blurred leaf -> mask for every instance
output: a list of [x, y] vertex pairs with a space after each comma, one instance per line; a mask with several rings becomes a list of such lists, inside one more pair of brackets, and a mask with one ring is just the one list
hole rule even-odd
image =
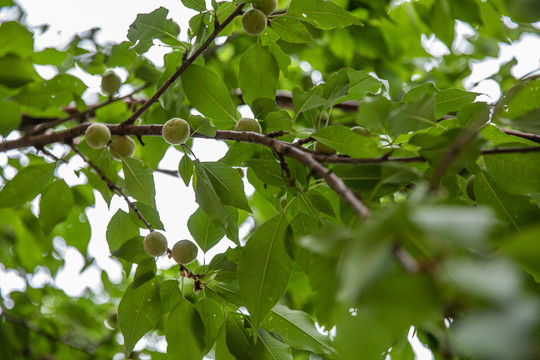
[[540, 154], [536, 153], [524, 153], [522, 154], [494, 154], [484, 155], [484, 160], [489, 173], [495, 182], [502, 188], [510, 193], [518, 195], [523, 195], [540, 192]]
[[0, 192], [0, 208], [20, 206], [31, 200], [37, 196], [51, 179], [56, 166], [55, 164], [41, 164], [37, 165], [31, 165], [20, 170], [15, 176], [15, 177], [6, 183]]
[[32, 54], [34, 45], [33, 36], [31, 32], [24, 26], [14, 21], [7, 21], [0, 24], [0, 34], [2, 35], [0, 38], [0, 57], [10, 54], [23, 58], [27, 57]]
[[68, 215], [73, 211], [73, 206], [74, 202], [71, 190], [63, 180], [56, 180], [43, 190], [40, 202], [40, 212], [39, 219], [45, 235], [48, 235], [53, 229], [55, 225], [67, 219]]
[[38, 75], [35, 70], [32, 64], [17, 56], [12, 54], [8, 54], [0, 58], [0, 84], [8, 87], [15, 88], [20, 87], [38, 79]]

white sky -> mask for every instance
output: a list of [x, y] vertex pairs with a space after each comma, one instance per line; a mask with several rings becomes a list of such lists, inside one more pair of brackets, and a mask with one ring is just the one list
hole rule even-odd
[[[17, 0], [27, 14], [26, 21], [33, 25], [50, 24], [50, 29], [44, 34], [35, 38], [36, 49], [58, 46], [67, 42], [74, 33], [79, 33], [94, 27], [102, 28], [96, 39], [103, 43], [112, 42], [116, 43], [126, 40], [127, 29], [139, 13], [147, 13], [161, 6], [169, 9], [169, 15], [180, 24], [182, 31], [181, 35], [185, 40], [187, 21], [195, 12], [183, 7], [180, 0], [96, 0], [92, 1], [72, 0]], [[488, 59], [471, 65], [472, 75], [465, 79], [464, 86], [470, 90], [485, 93], [479, 100], [491, 102], [496, 101], [500, 95], [499, 86], [490, 80], [481, 81], [498, 71], [499, 65], [516, 56], [519, 64], [513, 68], [513, 76], [520, 77], [540, 67], [540, 37], [526, 34], [520, 41], [512, 45], [503, 45], [498, 59]], [[191, 238], [187, 228], [187, 220], [197, 207], [192, 189], [185, 187], [180, 179], [158, 173], [155, 176], [157, 196], [157, 204], [161, 219], [165, 226], [170, 248], [178, 239]], [[126, 204], [117, 197], [109, 211], [104, 201], [97, 195], [98, 200], [95, 207], [86, 211], [92, 225], [92, 237], [89, 247], [89, 253], [94, 256], [99, 267], [106, 270], [112, 280], [118, 282], [122, 280], [121, 269], [117, 261], [109, 257], [105, 236], [107, 223], [118, 207], [128, 210]], [[100, 268], [92, 266], [80, 273], [85, 261], [78, 252], [61, 241], [56, 241], [55, 246], [67, 260], [64, 269], [59, 271], [55, 279], [56, 285], [72, 296], [77, 296], [83, 293], [85, 287], [98, 288], [100, 283]], [[213, 161], [219, 159], [227, 149], [222, 142], [197, 140], [194, 146], [195, 153], [202, 161]], [[14, 271], [6, 272], [0, 263], [0, 289], [4, 296], [14, 289], [24, 290], [24, 283]], [[177, 169], [181, 153], [171, 147], [159, 166], [168, 169]], [[77, 72], [89, 87], [90, 93], [99, 91], [99, 77], [93, 77], [81, 72]], [[157, 65], [162, 64], [162, 56], [169, 50], [164, 47], [153, 47], [148, 55]], [[425, 38], [423, 42], [431, 47], [430, 52], [434, 55], [442, 55], [447, 51], [441, 43]], [[52, 280], [42, 271], [37, 271], [31, 282], [31, 286], [39, 286]], [[466, 34], [472, 30], [463, 24], [458, 24], [457, 28], [462, 35], [460, 39], [466, 46]], [[75, 183], [82, 180], [76, 178], [71, 170], [64, 167], [63, 172], [68, 182]], [[174, 264], [163, 256], [158, 262], [159, 268], [166, 268]], [[0, 22], [4, 19], [8, 19], [13, 15], [6, 11], [0, 11]], [[6, 159], [4, 154], [0, 154], [0, 163], [4, 164]], [[39, 69], [45, 77], [47, 69]]]

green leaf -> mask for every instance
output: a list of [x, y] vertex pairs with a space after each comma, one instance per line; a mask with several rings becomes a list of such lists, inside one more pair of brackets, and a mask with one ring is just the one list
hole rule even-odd
[[190, 217], [187, 224], [190, 233], [203, 252], [206, 252], [219, 242], [225, 235], [224, 231], [223, 231], [214, 224], [212, 220], [205, 212], [198, 208]]
[[341, 28], [352, 25], [362, 25], [362, 22], [357, 18], [340, 7], [332, 1], [323, 0], [319, 1], [303, 0], [292, 0], [287, 11], [287, 15], [291, 15], [308, 22], [319, 29], [327, 30]]
[[382, 83], [378, 80], [369, 75], [368, 73], [363, 70], [348, 69], [347, 73], [349, 80], [349, 84], [348, 91], [346, 99], [351, 100], [357, 100], [363, 98], [366, 94], [370, 93], [374, 93], [378, 92], [381, 87]]
[[246, 50], [242, 55], [239, 61], [238, 83], [242, 93], [242, 97], [247, 104], [251, 104], [255, 99], [262, 98], [274, 99], [276, 94], [279, 72], [278, 64], [270, 52], [264, 47], [260, 41], [258, 41]]
[[202, 162], [201, 165], [204, 169], [208, 177], [212, 184], [214, 189], [222, 204], [231, 206], [250, 212], [252, 212], [247, 202], [244, 190], [244, 185], [241, 177], [237, 170], [225, 163], [221, 162]]
[[188, 186], [193, 175], [194, 167], [193, 163], [187, 154], [184, 154], [179, 164], [179, 172], [180, 176], [184, 182], [185, 185]]
[[248, 167], [252, 169], [257, 177], [264, 183], [269, 185], [278, 186], [283, 186], [285, 182], [284, 181], [281, 167], [278, 162], [274, 160], [260, 159], [254, 159], [245, 162]]
[[155, 259], [150, 257], [146, 257], [146, 258], [138, 264], [134, 278], [131, 288], [135, 289], [146, 283], [154, 278], [157, 269]]
[[[6, 137], [10, 133], [17, 128], [21, 121], [21, 111], [20, 107], [16, 102], [8, 100], [4, 100], [0, 102], [0, 113], [4, 115], [2, 115], [2, 120], [0, 123], [0, 136]], [[4, 98], [3, 97], [0, 91], [0, 98]]]
[[226, 342], [229, 352], [234, 355], [237, 360], [251, 360], [251, 345], [252, 345], [250, 332], [245, 323], [245, 315], [237, 313], [230, 312], [227, 314], [226, 327]]
[[283, 360], [293, 360], [290, 347], [286, 344], [278, 340], [262, 328], [258, 328], [257, 341], [254, 347], [253, 354], [255, 359], [268, 360], [274, 360], [278, 359]]
[[71, 102], [79, 99], [87, 88], [83, 81], [76, 77], [68, 74], [60, 74], [49, 80], [46, 80], [29, 84], [23, 88], [18, 94], [11, 98], [20, 104], [29, 106], [37, 109], [44, 110], [57, 107], [66, 106]]
[[479, 94], [471, 92], [467, 92], [457, 89], [452, 88], [437, 92], [435, 96], [436, 102], [436, 117], [439, 118], [448, 113], [460, 110], [463, 106], [472, 103]]
[[522, 154], [494, 154], [484, 155], [484, 160], [489, 173], [495, 182], [502, 188], [510, 193], [518, 195], [523, 195], [540, 192], [540, 153], [524, 153]]
[[130, 217], [129, 214], [119, 209], [111, 219], [107, 227], [106, 236], [110, 251], [113, 252], [121, 247], [124, 242], [137, 236], [140, 234], [139, 229], [133, 222]]
[[111, 251], [111, 255], [131, 263], [139, 263], [149, 258], [143, 247], [143, 236], [138, 236], [124, 242], [120, 247], [113, 251]]
[[195, 197], [196, 201], [207, 214], [225, 226], [227, 215], [212, 183], [206, 171], [206, 167], [197, 159], [193, 161], [197, 177], [195, 192]]
[[191, 127], [194, 133], [197, 133], [211, 137], [216, 137], [216, 128], [210, 124], [210, 122], [208, 119], [198, 115], [190, 115], [187, 121]]
[[7, 182], [0, 192], [0, 208], [20, 206], [33, 199], [38, 195], [53, 176], [54, 171], [56, 167], [55, 164], [41, 164], [39, 165], [31, 165], [22, 169], [16, 174], [14, 178]]
[[[154, 229], [160, 230], [164, 230], [164, 226], [161, 221], [159, 213], [156, 209], [157, 208], [138, 202], [133, 203], [139, 210], [139, 211], [147, 221], [151, 224]], [[129, 213], [133, 223], [137, 225], [142, 228], [146, 228], [146, 225], [142, 221], [135, 213], [131, 207], [129, 209]]]
[[474, 194], [479, 205], [487, 205], [493, 208], [498, 216], [498, 218], [502, 220], [512, 228], [521, 233], [524, 225], [536, 221], [540, 215], [540, 210], [530, 197], [513, 195], [500, 188], [494, 181], [488, 173], [479, 169], [475, 169], [474, 173], [476, 177], [474, 181]]
[[266, 115], [265, 120], [266, 125], [265, 132], [267, 133], [269, 132], [282, 130], [287, 131], [291, 126], [292, 121], [291, 117], [287, 111], [283, 110], [279, 110], [277, 111], [271, 112]]
[[435, 96], [426, 93], [423, 97], [418, 100], [406, 103], [405, 105], [395, 111], [393, 115], [385, 121], [385, 125], [393, 137], [397, 136], [408, 132], [427, 128], [431, 126], [437, 126], [436, 117], [436, 105]]
[[365, 158], [377, 156], [379, 154], [377, 142], [373, 139], [362, 136], [352, 131], [348, 128], [344, 126], [339, 125], [337, 126], [329, 126], [322, 129], [311, 135], [315, 139], [333, 148], [341, 153], [356, 157]]
[[288, 344], [294, 348], [313, 352], [317, 354], [326, 354], [334, 357], [337, 355], [335, 350], [331, 344], [328, 337], [321, 334], [316, 328], [313, 320], [310, 315], [302, 311], [292, 310], [283, 305], [277, 304], [271, 311], [263, 321], [262, 326], [268, 331], [278, 335]]
[[40, 202], [40, 208], [39, 219], [45, 235], [48, 235], [53, 229], [55, 225], [67, 219], [68, 215], [72, 212], [74, 203], [73, 194], [71, 190], [64, 180], [56, 180], [43, 190]]
[[165, 328], [165, 334], [168, 345], [167, 352], [171, 360], [201, 360], [205, 354], [204, 337], [205, 332], [202, 320], [195, 308], [189, 301], [182, 297], [177, 306], [173, 309], [168, 318]]
[[305, 43], [310, 42], [313, 40], [311, 35], [301, 21], [294, 17], [285, 15], [283, 15], [274, 19], [269, 23], [272, 28], [279, 36], [282, 40], [291, 43]]
[[129, 194], [142, 203], [155, 207], [155, 187], [153, 175], [153, 170], [143, 161], [133, 158], [123, 158], [123, 166], [126, 188], [128, 190]]
[[347, 68], [344, 68], [339, 71], [330, 75], [324, 84], [320, 85], [323, 91], [322, 96], [327, 100], [325, 106], [329, 107], [339, 102], [344, 98], [348, 91], [349, 83], [349, 79], [347, 75]]
[[206, 351], [210, 350], [218, 337], [218, 333], [225, 321], [225, 315], [223, 311], [223, 305], [205, 296], [196, 303], [195, 307], [199, 314], [204, 325], [205, 337]]
[[280, 213], [260, 226], [250, 238], [247, 243], [243, 254], [238, 266], [238, 275], [240, 290], [250, 314], [253, 328], [257, 329], [261, 321], [275, 304], [279, 301], [287, 286], [292, 265], [292, 261], [285, 247], [284, 236], [287, 224], [284, 213]]
[[311, 90], [306, 92], [297, 87], [295, 87], [292, 92], [293, 99], [293, 103], [296, 109], [298, 114], [308, 110], [313, 109], [324, 106], [326, 104], [326, 100], [322, 96], [322, 87], [316, 87]]
[[174, 45], [180, 45], [181, 43], [169, 29], [169, 25], [172, 24], [171, 20], [167, 20], [168, 11], [165, 7], [161, 7], [147, 14], [138, 14], [136, 19], [130, 26], [126, 37], [134, 44], [133, 48], [138, 54], [142, 54], [148, 51], [153, 44], [153, 40], [158, 38]]
[[7, 54], [0, 58], [0, 84], [13, 88], [20, 87], [33, 81], [39, 77], [31, 63], [13, 54]]
[[291, 58], [288, 54], [284, 52], [280, 45], [276, 43], [279, 39], [279, 37], [275, 31], [271, 28], [267, 28], [260, 36], [261, 41], [264, 46], [267, 46], [270, 52], [274, 57], [278, 64], [280, 69], [284, 76], [288, 78], [290, 76], [289, 67], [291, 63]]
[[129, 356], [138, 340], [155, 326], [159, 318], [160, 305], [159, 288], [154, 282], [148, 282], [143, 285], [134, 289], [129, 286], [118, 306], [118, 319], [120, 328], [124, 337], [124, 344], [127, 356]]
[[24, 26], [14, 21], [8, 21], [0, 24], [0, 57], [1, 57], [9, 53], [23, 58], [32, 54], [34, 42], [32, 33]]
[[160, 291], [161, 307], [160, 311], [160, 315], [164, 315], [171, 312], [179, 302], [183, 296], [180, 290], [178, 280], [174, 279], [175, 280], [166, 280], [161, 282]]
[[196, 11], [201, 12], [206, 10], [206, 5], [205, 0], [181, 0], [183, 5], [188, 8], [192, 9]]
[[198, 110], [220, 129], [230, 128], [234, 127], [236, 120], [236, 111], [231, 96], [225, 83], [212, 71], [204, 67], [192, 64], [181, 75], [183, 87], [187, 97], [192, 106]]

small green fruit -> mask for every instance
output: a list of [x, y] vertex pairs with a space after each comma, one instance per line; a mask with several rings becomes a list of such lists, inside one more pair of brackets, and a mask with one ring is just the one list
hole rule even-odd
[[476, 201], [475, 192], [474, 194], [474, 189], [475, 175], [472, 175], [468, 180], [466, 184], [466, 192], [469, 197], [472, 201]]
[[261, 11], [267, 15], [271, 14], [277, 7], [277, 0], [263, 0], [261, 1], [252, 3], [253, 8], [261, 10]]
[[237, 123], [235, 127], [236, 132], [237, 131], [250, 131], [260, 133], [262, 133], [262, 129], [258, 121], [254, 119], [250, 118], [241, 118]]
[[101, 85], [103, 92], [112, 95], [118, 92], [119, 89], [121, 85], [121, 80], [115, 73], [111, 71], [106, 71], [102, 76]]
[[166, 253], [167, 249], [167, 241], [166, 237], [162, 234], [158, 232], [152, 231], [144, 238], [143, 243], [143, 247], [147, 254], [153, 257], [157, 257], [162, 255]]
[[190, 132], [190, 127], [188, 123], [184, 120], [180, 118], [172, 118], [165, 123], [163, 127], [162, 132], [163, 137], [169, 144], [176, 145], [183, 144], [189, 138]]
[[175, 261], [179, 264], [187, 264], [193, 261], [197, 257], [198, 249], [194, 243], [189, 240], [180, 240], [173, 246], [172, 251], [172, 256]]
[[372, 135], [370, 131], [362, 127], [358, 126], [355, 126], [351, 128], [352, 131], [361, 136], [367, 137], [371, 137]]
[[335, 154], [336, 152], [336, 150], [318, 141], [314, 143], [316, 144], [315, 145], [314, 147], [315, 151], [316, 151], [327, 154]]
[[136, 144], [134, 140], [127, 136], [119, 135], [121, 136], [115, 136], [112, 140], [109, 147], [111, 156], [117, 160], [121, 160], [124, 158], [131, 157], [135, 152], [136, 148]]
[[253, 35], [258, 35], [262, 33], [266, 29], [267, 23], [267, 19], [265, 14], [263, 11], [256, 9], [250, 9], [244, 13], [242, 17], [242, 24], [243, 28], [248, 34]]
[[109, 142], [111, 138], [111, 134], [109, 129], [106, 125], [99, 123], [94, 123], [87, 128], [85, 133], [85, 137], [88, 145], [92, 148], [97, 149], [104, 148]]

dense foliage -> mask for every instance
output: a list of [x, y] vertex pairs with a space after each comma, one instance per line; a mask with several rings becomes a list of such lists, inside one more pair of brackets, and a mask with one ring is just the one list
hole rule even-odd
[[[241, 0], [230, 2], [181, 0], [197, 13], [181, 30], [164, 7], [138, 16], [127, 31], [127, 42], [106, 46], [95, 42], [95, 30], [74, 38], [64, 47], [34, 51], [33, 34], [22, 19], [0, 23], [0, 158], [2, 162], [0, 201], [0, 271], [17, 273], [27, 283], [25, 289], [1, 295], [0, 344], [2, 359], [108, 359], [112, 358], [229, 359], [409, 359], [415, 357], [407, 336], [412, 329], [437, 359], [531, 359], [540, 357], [540, 108], [540, 78], [515, 79], [510, 71], [515, 61], [508, 62], [493, 77], [504, 94], [496, 103], [474, 102], [479, 94], [462, 89], [472, 62], [496, 55], [502, 44], [515, 42], [525, 33], [539, 33], [540, 5], [528, 0], [420, 0], [416, 1], [314, 0], [281, 0], [272, 15], [257, 10], [255, 18], [267, 17], [268, 24], [249, 24], [251, 36], [243, 28], [242, 14], [252, 6]], [[193, 187], [199, 208], [185, 221], [200, 252], [206, 253], [225, 237], [236, 244], [207, 263], [190, 262], [196, 251], [170, 259], [168, 268], [158, 268], [151, 254], [163, 254], [163, 243], [142, 243], [147, 232], [165, 230], [156, 206], [154, 174], [165, 153], [172, 145], [183, 154], [176, 173], [178, 188]], [[122, 264], [124, 280], [116, 285], [103, 271], [101, 285], [74, 299], [50, 282], [37, 286], [30, 280], [40, 270], [54, 277], [65, 262], [56, 244], [60, 239], [80, 252], [90, 267], [94, 259], [87, 252], [91, 231], [86, 212], [100, 196], [109, 204], [116, 195], [129, 205], [129, 213], [119, 209], [108, 223], [106, 238], [112, 256]], [[191, 146], [200, 137], [226, 142], [229, 151], [218, 162], [199, 161]], [[76, 67], [91, 75], [108, 74], [99, 103], [84, 101], [86, 85], [70, 71]], [[171, 145], [161, 137], [162, 125], [172, 118], [185, 119], [192, 129], [186, 142], [185, 127], [170, 133]], [[74, 169], [85, 183], [71, 187], [60, 175], [61, 166], [73, 166], [75, 159], [84, 159], [84, 166]], [[83, 133], [91, 123], [105, 123], [113, 139], [95, 137], [88, 146]], [[171, 47], [160, 68], [143, 55], [155, 44]], [[262, 132], [233, 130], [250, 109]], [[427, 52], [424, 36], [447, 46], [447, 55], [436, 57]], [[109, 72], [123, 69], [129, 74], [120, 86], [127, 96], [118, 96], [118, 80]], [[34, 65], [47, 65], [55, 69], [53, 78], [42, 79]], [[469, 27], [474, 34], [457, 42], [456, 23]], [[239, 236], [239, 227], [254, 224], [246, 237]], [[247, 196], [243, 186], [247, 181], [256, 190]], [[0, 7], [18, 6], [11, 0], [0, 0]], [[168, 253], [178, 239], [168, 238]], [[166, 339], [166, 355], [157, 345]]]

